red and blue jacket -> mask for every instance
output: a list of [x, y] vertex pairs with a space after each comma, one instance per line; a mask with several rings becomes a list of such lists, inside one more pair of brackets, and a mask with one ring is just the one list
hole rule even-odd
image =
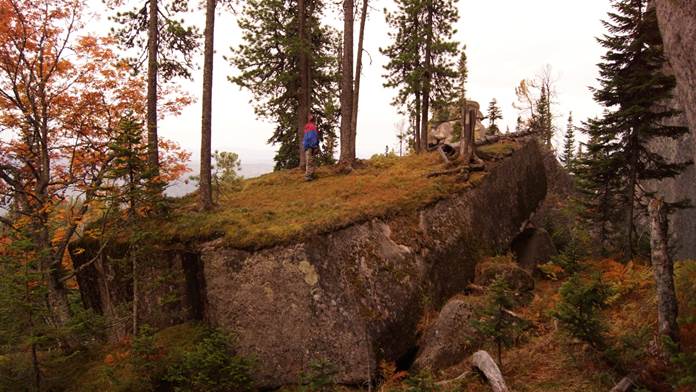
[[305, 150], [310, 149], [310, 148], [314, 149], [318, 148], [319, 144], [319, 136], [318, 131], [316, 125], [312, 122], [310, 122], [305, 125], [304, 131], [303, 144]]

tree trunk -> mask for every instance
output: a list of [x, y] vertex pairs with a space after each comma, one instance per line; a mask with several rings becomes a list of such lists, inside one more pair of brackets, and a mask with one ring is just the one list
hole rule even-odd
[[433, 36], [433, 21], [433, 13], [432, 0], [427, 0], [427, 19], [426, 24], [425, 63], [425, 69], [424, 76], [422, 112], [420, 142], [422, 152], [428, 149], [428, 127], [430, 103], [430, 96], [432, 72], [432, 66], [431, 51]]
[[204, 58], [203, 81], [202, 115], [201, 136], [201, 155], [199, 189], [199, 205], [202, 210], [209, 210], [213, 208], [212, 190], [211, 157], [212, 152], [211, 143], [212, 111], [213, 66], [214, 54], [214, 43], [216, 0], [206, 0], [206, 18], [204, 36]]
[[476, 115], [475, 110], [469, 109], [467, 104], [464, 104], [461, 110], [461, 128], [462, 126], [460, 141], [460, 158], [459, 158], [464, 165], [468, 165], [474, 158], [474, 131]]
[[[363, 0], [359, 32], [355, 78], [352, 107], [351, 134], [351, 140], [355, 141], [357, 134], [357, 124], [359, 101], [360, 86], [362, 69], [362, 60], [365, 28], [367, 12], [368, 12], [368, 0]], [[352, 143], [353, 150], [355, 149], [355, 142]], [[353, 151], [353, 155], [355, 155], [355, 151]]]
[[669, 337], [675, 343], [679, 341], [679, 329], [677, 321], [678, 308], [675, 291], [673, 262], [669, 254], [668, 243], [668, 217], [664, 207], [664, 203], [662, 199], [652, 199], [649, 205], [649, 211], [651, 226], [651, 258], [656, 285], [658, 312], [658, 326], [659, 334], [665, 337]]
[[137, 336], [138, 332], [138, 307], [139, 299], [138, 276], [137, 274], [138, 270], [137, 256], [134, 252], [133, 246], [129, 250], [129, 254], [131, 259], [132, 267], [132, 276], [133, 274], [132, 282], [133, 290], [132, 313], [132, 330], [133, 336]]
[[609, 213], [609, 203], [610, 181], [608, 178], [605, 180], [604, 187], [602, 197], [602, 221], [600, 229], [600, 247], [602, 255], [604, 255], [607, 253], [608, 231], [607, 224]]
[[421, 153], [420, 132], [420, 123], [421, 101], [421, 97], [420, 92], [416, 89], [415, 98], [415, 104], [414, 125], [415, 129], [414, 130], [414, 141], [416, 153]]
[[500, 370], [488, 353], [484, 351], [479, 351], [472, 355], [471, 361], [473, 366], [481, 371], [488, 381], [493, 391], [494, 392], [509, 392], [501, 372]]
[[620, 382], [613, 387], [610, 392], [627, 392], [631, 390], [635, 387], [635, 384], [632, 378], [627, 376], [620, 380]]
[[300, 47], [298, 53], [299, 77], [300, 81], [298, 93], [297, 127], [298, 137], [299, 168], [304, 168], [306, 161], [303, 144], [304, 130], [304, 126], [308, 120], [309, 108], [309, 91], [310, 87], [309, 78], [309, 61], [308, 57], [309, 43], [307, 39], [306, 22], [307, 15], [306, 12], [306, 0], [298, 0], [298, 35]]
[[[70, 311], [67, 291], [64, 286], [60, 281], [62, 274], [62, 267], [54, 265], [49, 272], [48, 293], [48, 300], [54, 324], [57, 326], [63, 326], [67, 324], [70, 319]], [[70, 346], [69, 342], [63, 342]]]
[[[41, 267], [47, 283], [47, 303], [49, 307], [51, 321], [54, 326], [61, 327], [65, 325], [70, 319], [70, 311], [68, 298], [66, 289], [61, 280], [63, 274], [62, 265], [62, 255], [55, 254], [50, 241], [50, 235], [48, 231], [48, 215], [45, 213], [40, 213], [39, 223], [42, 227], [36, 231], [36, 248], [46, 253], [45, 256], [41, 256]], [[48, 205], [46, 202], [41, 205]], [[69, 345], [67, 341], [63, 343]]]
[[[34, 340], [31, 345], [32, 363], [32, 367], [34, 374], [34, 380], [36, 391], [41, 391], [41, 372], [37, 350], [37, 344]], [[32, 336], [35, 334], [35, 330], [33, 312], [30, 307], [28, 311], [29, 321], [29, 329], [30, 327], [29, 335]], [[25, 285], [25, 299], [28, 305], [31, 300], [30, 290], [29, 285]]]
[[32, 366], [34, 374], [34, 382], [36, 391], [41, 391], [41, 387], [42, 381], [41, 373], [37, 351], [37, 345], [34, 341], [31, 345], [32, 361]]
[[343, 47], [342, 77], [341, 90], [341, 127], [340, 131], [341, 135], [341, 151], [339, 163], [350, 167], [355, 159], [354, 150], [354, 140], [352, 140], [352, 123], [353, 83], [353, 27], [354, 21], [352, 0], [344, 0], [343, 4], [344, 20]]
[[147, 107], [148, 161], [152, 175], [159, 176], [158, 134], [157, 125], [157, 92], [158, 62], [157, 58], [159, 34], [158, 33], [158, 7], [157, 0], [149, 0], [149, 7], [148, 32], [148, 56], [147, 79]]
[[631, 149], [630, 167], [629, 174], [629, 186], [627, 194], [627, 200], [628, 204], [627, 209], [627, 216], [626, 239], [624, 257], [628, 260], [633, 259], [633, 240], [634, 220], [635, 192], [637, 181], [637, 158], [634, 145], [629, 144], [629, 149]]

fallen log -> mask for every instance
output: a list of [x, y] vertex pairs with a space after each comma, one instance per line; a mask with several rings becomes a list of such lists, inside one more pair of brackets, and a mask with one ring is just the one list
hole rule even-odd
[[627, 392], [632, 391], [635, 385], [633, 378], [629, 376], [622, 378], [622, 380], [612, 388], [610, 392]]
[[494, 392], [507, 392], [511, 391], [507, 387], [501, 372], [496, 363], [486, 351], [478, 351], [472, 355], [471, 359], [473, 367], [477, 368], [485, 377], [488, 381], [493, 391]]

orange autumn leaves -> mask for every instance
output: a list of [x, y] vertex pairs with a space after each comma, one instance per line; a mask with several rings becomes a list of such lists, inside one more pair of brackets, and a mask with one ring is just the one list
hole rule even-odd
[[[55, 260], [61, 260], [65, 245], [74, 235], [76, 226], [82, 226], [87, 220], [96, 218], [94, 210], [99, 208], [96, 195], [105, 192], [105, 174], [114, 163], [112, 145], [118, 134], [120, 121], [127, 114], [140, 121], [145, 117], [145, 81], [142, 75], [136, 75], [118, 55], [113, 38], [88, 35], [80, 18], [86, 13], [83, 0], [0, 0], [0, 206], [11, 209], [31, 221], [30, 230], [35, 234], [41, 226], [48, 232], [48, 245]], [[172, 141], [159, 140], [161, 166], [159, 180], [169, 183], [185, 173], [189, 154]], [[166, 86], [160, 90], [160, 116], [176, 115], [192, 100], [175, 87]]]
[[[145, 82], [142, 76], [134, 75], [124, 61], [120, 60], [115, 52], [113, 39], [88, 35], [77, 35], [81, 28], [80, 17], [83, 11], [82, 2], [71, 0], [0, 0], [0, 115], [0, 163], [14, 167], [28, 179], [35, 175], [36, 163], [43, 158], [35, 146], [36, 137], [48, 145], [52, 193], [62, 199], [68, 189], [71, 194], [84, 192], [94, 185], [95, 176], [103, 166], [109, 162], [109, 144], [113, 138], [121, 118], [127, 111], [140, 118], [145, 116]], [[162, 139], [159, 143], [162, 150], [162, 181], [172, 181], [183, 174], [188, 156], [177, 144]], [[170, 87], [163, 89], [160, 101], [161, 116], [177, 114], [191, 102], [191, 98]], [[0, 181], [0, 187], [7, 188], [8, 183]], [[41, 125], [45, 126], [44, 135], [39, 129]]]

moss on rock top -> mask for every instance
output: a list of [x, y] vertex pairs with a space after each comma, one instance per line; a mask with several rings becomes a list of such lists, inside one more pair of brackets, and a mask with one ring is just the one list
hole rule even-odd
[[[375, 156], [347, 175], [335, 173], [334, 167], [320, 167], [317, 172], [317, 181], [303, 182], [303, 174], [298, 170], [281, 171], [242, 181], [241, 189], [220, 192], [218, 204], [212, 212], [201, 212], [197, 210], [195, 194], [174, 200], [169, 216], [144, 222], [141, 228], [149, 231], [162, 241], [188, 241], [223, 238], [228, 246], [241, 249], [257, 249], [304, 238], [377, 217], [382, 217], [411, 212], [473, 186], [484, 177], [486, 173], [474, 173], [467, 182], [457, 180], [456, 176], [427, 177], [428, 173], [443, 169], [442, 160], [436, 152], [404, 157], [388, 156]], [[482, 147], [490, 154], [505, 154], [520, 147], [515, 141], [504, 141], [496, 145]]]

